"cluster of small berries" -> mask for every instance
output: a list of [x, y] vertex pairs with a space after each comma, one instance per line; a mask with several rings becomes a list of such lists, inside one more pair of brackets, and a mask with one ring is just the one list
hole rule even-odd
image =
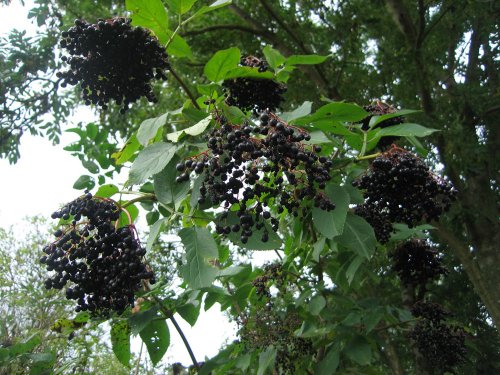
[[[362, 120], [362, 130], [368, 130], [370, 121], [373, 116], [380, 116], [390, 114], [397, 112], [397, 109], [390, 105], [381, 101], [377, 101], [369, 105], [363, 107], [364, 110], [371, 114]], [[403, 116], [396, 116], [385, 120], [376, 125], [378, 128], [384, 128], [404, 123], [405, 119]]]
[[452, 368], [464, 360], [466, 355], [465, 340], [465, 332], [461, 328], [447, 324], [444, 319], [449, 315], [440, 305], [427, 302], [418, 302], [411, 311], [415, 317], [421, 318], [414, 327], [410, 333], [410, 337], [414, 340], [419, 351], [426, 360], [428, 364], [431, 368], [438, 369], [443, 372], [452, 370]]
[[105, 314], [111, 310], [121, 313], [129, 306], [133, 306], [135, 293], [141, 286], [141, 280], [147, 280], [151, 283], [155, 283], [153, 274], [141, 260], [146, 251], [140, 245], [132, 225], [119, 228], [112, 224], [120, 218], [120, 210], [114, 201], [92, 197], [90, 192], [67, 204], [51, 215], [53, 219], [71, 220], [70, 224], [64, 225], [54, 233], [56, 240], [43, 248], [45, 255], [40, 258], [40, 262], [46, 265], [48, 271], [55, 271], [54, 275], [45, 281], [46, 288], [62, 289], [69, 281], [75, 286], [66, 288], [66, 297], [77, 301], [76, 311], [88, 311], [98, 314]]
[[283, 283], [283, 278], [281, 265], [277, 263], [272, 264], [267, 264], [264, 268], [264, 274], [255, 278], [252, 282], [253, 285], [256, 289], [256, 294], [261, 297], [265, 297], [270, 298], [271, 294], [267, 283], [271, 281], [276, 283], [278, 287]]
[[166, 80], [165, 71], [169, 66], [166, 52], [157, 39], [152, 36], [149, 30], [139, 27], [131, 27], [131, 19], [115, 18], [110, 20], [99, 19], [95, 25], [79, 19], [75, 21], [75, 26], [62, 34], [61, 47], [67, 50], [71, 57], [63, 56], [62, 60], [69, 64], [69, 70], [60, 72], [56, 75], [63, 80], [61, 86], [80, 84], [83, 91], [83, 97], [87, 105], [94, 104], [106, 109], [110, 100], [114, 100], [117, 104], [122, 105], [122, 113], [127, 109], [129, 104], [144, 96], [151, 102], [156, 101], [150, 82], [153, 78]]
[[449, 272], [442, 264], [442, 260], [437, 250], [433, 248], [424, 240], [412, 239], [401, 244], [396, 248], [394, 252], [390, 254], [393, 263], [392, 267], [397, 273], [403, 285], [408, 286], [424, 286], [430, 281], [437, 279], [441, 275], [445, 275]]
[[274, 231], [278, 230], [278, 220], [272, 215], [268, 205], [275, 204], [277, 213], [281, 214], [285, 209], [296, 217], [305, 200], [313, 200], [315, 206], [328, 211], [332, 210], [336, 207], [322, 191], [330, 179], [330, 170], [333, 162], [326, 157], [317, 155], [321, 152], [321, 147], [308, 145], [302, 142], [311, 138], [306, 131], [292, 127], [270, 112], [264, 112], [260, 117], [260, 124], [255, 127], [248, 125], [232, 125], [222, 116], [216, 116], [217, 124], [210, 133], [208, 139], [208, 151], [197, 161], [190, 159], [177, 165], [177, 170], [182, 173], [175, 179], [179, 182], [188, 180], [191, 171], [200, 174], [206, 172], [204, 181], [201, 185], [199, 203], [205, 202], [228, 209], [234, 204], [239, 204], [238, 223], [229, 224], [228, 211], [224, 212], [215, 230], [220, 234], [228, 234], [241, 231], [241, 242], [246, 244], [255, 229], [263, 232], [261, 240], [266, 243], [270, 237], [264, 222], [269, 220]]
[[[283, 95], [286, 91], [286, 86], [271, 79], [249, 78], [237, 78], [227, 80], [223, 82], [223, 88], [225, 92], [227, 105], [236, 106], [245, 111], [252, 110], [257, 113], [267, 109], [273, 111], [280, 107], [283, 100]], [[257, 68], [259, 72], [264, 72], [268, 70], [267, 63], [263, 60], [253, 56], [249, 56], [241, 59], [240, 64], [242, 66]]]
[[300, 359], [309, 357], [314, 355], [314, 350], [312, 340], [295, 336], [294, 331], [300, 327], [301, 320], [297, 315], [290, 313], [283, 315], [278, 313], [274, 308], [266, 308], [251, 316], [240, 329], [239, 333], [246, 350], [250, 351], [255, 350], [264, 350], [271, 345], [277, 349], [275, 363], [275, 372], [281, 374], [293, 374], [302, 373], [300, 368], [303, 363]]
[[428, 222], [439, 219], [442, 213], [448, 210], [452, 202], [456, 197], [456, 192], [450, 183], [433, 174], [421, 159], [406, 150], [394, 146], [379, 156], [372, 162], [369, 172], [353, 182], [354, 186], [364, 190], [365, 202], [357, 212], [373, 222], [377, 221], [384, 224], [378, 224], [378, 237], [384, 240], [391, 234], [386, 232], [389, 226], [384, 223], [406, 223], [409, 227], [413, 227], [424, 221]]

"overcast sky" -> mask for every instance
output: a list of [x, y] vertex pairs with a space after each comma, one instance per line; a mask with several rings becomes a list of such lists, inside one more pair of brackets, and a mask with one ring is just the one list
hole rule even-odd
[[[82, 193], [71, 188], [80, 175], [88, 173], [81, 165], [79, 160], [62, 149], [78, 138], [74, 133], [63, 133], [60, 145], [52, 145], [50, 141], [41, 137], [34, 137], [28, 134], [23, 135], [20, 148], [21, 158], [15, 165], [11, 165], [5, 160], [0, 159], [0, 227], [6, 228], [12, 226], [20, 236], [28, 229], [22, 223], [23, 217], [38, 215], [47, 217], [62, 204], [72, 200]], [[179, 317], [177, 319], [184, 331], [198, 360], [203, 361], [206, 356], [210, 357], [216, 354], [223, 343], [229, 338], [234, 337], [234, 325], [229, 324], [216, 305], [206, 313], [201, 314], [197, 324], [192, 328]], [[14, 28], [27, 30], [28, 35], [35, 33], [36, 28], [27, 18], [27, 12], [32, 7], [33, 1], [26, 1], [26, 7], [22, 7], [17, 0], [9, 6], [0, 6], [0, 35], [4, 35]], [[167, 363], [180, 362], [186, 365], [190, 365], [190, 359], [179, 337], [170, 323], [171, 345], [164, 359]], [[85, 118], [91, 123], [93, 115], [89, 109], [83, 107], [76, 118], [80, 121]], [[138, 340], [133, 340], [133, 347], [138, 352]], [[69, 122], [64, 128], [73, 126]]]

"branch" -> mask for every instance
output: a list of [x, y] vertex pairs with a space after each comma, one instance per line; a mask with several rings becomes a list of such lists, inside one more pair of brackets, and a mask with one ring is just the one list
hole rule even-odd
[[183, 89], [186, 94], [189, 98], [193, 105], [196, 109], [201, 109], [196, 101], [196, 99], [192, 93], [189, 88], [184, 82], [180, 76], [175, 72], [172, 66], [171, 65], [168, 69], [177, 82], [178, 82]]
[[388, 9], [391, 13], [394, 21], [402, 33], [410, 43], [410, 44], [414, 46], [416, 41], [416, 31], [412, 20], [408, 10], [405, 6], [401, 0], [386, 0], [386, 5]]
[[188, 36], [193, 36], [209, 32], [223, 30], [235, 30], [248, 33], [264, 36], [264, 37], [268, 36], [267, 33], [262, 32], [262, 30], [257, 29], [250, 27], [242, 25], [234, 24], [223, 24], [219, 25], [215, 25], [195, 30], [191, 30], [181, 34], [183, 37]]

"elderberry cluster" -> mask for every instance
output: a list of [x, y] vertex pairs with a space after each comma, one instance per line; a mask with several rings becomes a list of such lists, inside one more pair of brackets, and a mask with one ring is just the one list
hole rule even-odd
[[[312, 200], [315, 206], [328, 211], [332, 210], [336, 207], [322, 191], [330, 179], [331, 160], [324, 156], [319, 156], [322, 147], [308, 145], [302, 142], [311, 138], [308, 133], [287, 124], [271, 112], [265, 112], [260, 117], [260, 124], [255, 127], [248, 125], [232, 125], [222, 116], [216, 115], [217, 125], [211, 131], [208, 138], [209, 151], [196, 160], [190, 159], [177, 165], [177, 170], [182, 173], [176, 178], [177, 182], [187, 181], [192, 170], [198, 174], [205, 173], [205, 177], [200, 189], [199, 204], [207, 202], [214, 206], [222, 205], [226, 210], [234, 204], [239, 204], [239, 208], [236, 212], [237, 218], [228, 210], [222, 214], [216, 228], [217, 233], [228, 235], [232, 232], [240, 233], [241, 242], [245, 244], [255, 231], [261, 231], [261, 242], [269, 241], [269, 226], [277, 232], [279, 221], [272, 214], [269, 207], [275, 204], [277, 215], [286, 211], [296, 217], [305, 200]], [[271, 225], [265, 225], [268, 220]]]
[[[373, 116], [380, 116], [397, 112], [397, 109], [390, 105], [381, 101], [376, 101], [376, 102], [366, 106], [362, 106], [364, 110], [371, 114], [362, 120], [362, 130], [368, 130], [370, 121]], [[397, 116], [385, 120], [376, 125], [378, 128], [384, 128], [404, 123], [405, 119], [403, 116]]]
[[[280, 107], [280, 105], [283, 100], [283, 95], [286, 91], [286, 86], [271, 79], [247, 78], [235, 78], [223, 82], [223, 88], [225, 92], [227, 105], [236, 106], [245, 111], [252, 110], [257, 113], [267, 109], [273, 111]], [[264, 72], [268, 70], [268, 66], [266, 61], [253, 56], [249, 56], [241, 59], [240, 64], [242, 66], [257, 68], [259, 72]]]
[[88, 311], [98, 314], [105, 314], [111, 310], [121, 313], [134, 302], [134, 293], [141, 287], [141, 280], [148, 280], [154, 284], [154, 275], [141, 260], [146, 251], [140, 245], [135, 235], [133, 225], [117, 228], [112, 224], [119, 219], [120, 211], [115, 202], [92, 197], [90, 192], [67, 204], [51, 215], [53, 219], [71, 220], [70, 224], [64, 225], [54, 233], [56, 240], [43, 248], [45, 255], [40, 258], [40, 262], [46, 265], [48, 271], [55, 271], [53, 275], [45, 281], [46, 289], [62, 289], [69, 281], [74, 286], [66, 288], [66, 297], [77, 301], [76, 311]]
[[464, 361], [466, 353], [465, 342], [465, 332], [461, 328], [447, 324], [444, 319], [449, 315], [440, 305], [427, 302], [418, 302], [412, 310], [413, 316], [421, 318], [414, 327], [410, 333], [410, 337], [414, 340], [419, 351], [432, 369], [438, 369], [442, 372], [449, 371], [460, 362]]
[[[388, 222], [393, 223], [397, 222], [406, 224], [411, 228], [424, 221], [428, 222], [439, 219], [442, 213], [448, 210], [452, 202], [456, 197], [456, 192], [450, 183], [433, 174], [421, 159], [406, 150], [393, 146], [391, 149], [377, 157], [372, 163], [369, 172], [353, 182], [354, 186], [364, 190], [365, 202], [358, 211], [369, 220], [375, 221], [374, 217], [382, 223]], [[382, 224], [379, 228], [379, 236], [384, 239], [388, 236], [385, 231], [386, 225]]]
[[405, 242], [398, 246], [393, 253], [390, 254], [393, 264], [393, 268], [397, 273], [403, 285], [410, 286], [425, 286], [428, 282], [437, 278], [441, 275], [447, 275], [447, 270], [442, 264], [442, 260], [437, 251], [430, 246], [425, 240], [414, 239]]
[[167, 78], [164, 72], [169, 66], [166, 52], [156, 38], [151, 35], [150, 31], [140, 27], [131, 27], [131, 19], [119, 18], [105, 20], [100, 18], [95, 25], [79, 19], [75, 21], [75, 25], [67, 31], [62, 33], [61, 47], [67, 51], [71, 57], [63, 56], [62, 60], [69, 64], [69, 70], [57, 73], [62, 80], [61, 86], [80, 84], [83, 91], [83, 97], [87, 105], [94, 104], [106, 109], [110, 100], [114, 100], [117, 104], [122, 105], [122, 113], [127, 109], [129, 104], [144, 96], [151, 102], [156, 102], [150, 82], [153, 78], [165, 80]]
[[270, 298], [271, 294], [268, 286], [268, 282], [273, 281], [279, 286], [283, 284], [284, 278], [283, 280], [282, 268], [280, 264], [277, 263], [273, 264], [267, 264], [264, 268], [264, 274], [255, 278], [252, 282], [253, 285], [256, 289], [256, 294], [261, 297], [265, 297]]
[[292, 313], [280, 314], [274, 309], [269, 306], [251, 315], [244, 323], [239, 332], [241, 339], [246, 351], [259, 350], [264, 350], [272, 345], [277, 349], [275, 363], [275, 372], [281, 374], [294, 374], [301, 373], [303, 363], [300, 359], [309, 357], [314, 354], [314, 350], [312, 340], [295, 336], [294, 331], [300, 327], [301, 321], [297, 315]]

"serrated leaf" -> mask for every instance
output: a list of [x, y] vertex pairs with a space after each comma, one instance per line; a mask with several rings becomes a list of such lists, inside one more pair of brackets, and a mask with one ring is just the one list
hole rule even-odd
[[78, 190], [82, 190], [86, 189], [91, 190], [95, 186], [95, 182], [93, 178], [93, 177], [86, 175], [81, 175], [75, 182], [73, 186], [74, 189]]
[[161, 0], [150, 0], [146, 1], [142, 0], [126, 0], [126, 9], [132, 13], [133, 25], [144, 27], [154, 32], [162, 44], [166, 43], [168, 39], [169, 25], [169, 21], [167, 12]]
[[99, 188], [95, 194], [95, 196], [104, 198], [108, 198], [119, 192], [119, 191], [118, 187], [112, 184], [107, 184], [99, 187]]
[[315, 374], [320, 375], [331, 375], [335, 373], [337, 368], [339, 364], [339, 350], [337, 346], [332, 346], [328, 351], [324, 358], [317, 365]]
[[208, 6], [204, 6], [199, 9], [195, 14], [196, 18], [197, 17], [201, 15], [212, 11], [228, 5], [232, 3], [232, 0], [218, 0]]
[[371, 351], [371, 347], [364, 337], [360, 336], [356, 336], [353, 340], [352, 339], [344, 350], [345, 355], [358, 364], [363, 366], [369, 364], [371, 360], [372, 355]]
[[326, 305], [326, 301], [324, 297], [321, 295], [315, 295], [310, 301], [308, 305], [309, 311], [312, 315], [319, 315], [323, 309]]
[[111, 157], [114, 158], [117, 165], [120, 165], [124, 163], [130, 159], [140, 147], [140, 144], [136, 137], [136, 135], [132, 135], [126, 142], [122, 149], [117, 152], [112, 154]]
[[310, 115], [296, 120], [294, 123], [298, 125], [303, 125], [327, 120], [334, 123], [343, 122], [357, 122], [369, 115], [363, 108], [351, 103], [333, 102], [320, 107], [317, 111]]
[[346, 271], [346, 278], [348, 282], [349, 286], [351, 284], [353, 280], [356, 273], [360, 266], [366, 258], [358, 255], [352, 261]]
[[284, 112], [281, 116], [281, 117], [284, 121], [289, 122], [296, 119], [304, 117], [310, 114], [312, 109], [312, 102], [306, 100], [303, 104], [294, 110], [290, 112]]
[[326, 238], [322, 236], [321, 236], [317, 242], [313, 245], [313, 249], [312, 258], [315, 262], [319, 262], [320, 257], [321, 253], [323, 250], [326, 242]]
[[162, 359], [168, 348], [170, 344], [170, 336], [168, 327], [165, 320], [153, 320], [140, 331], [140, 336], [147, 348], [150, 359], [154, 367]]
[[349, 213], [348, 212], [343, 234], [336, 238], [336, 241], [350, 250], [366, 258], [370, 258], [374, 251], [377, 243], [373, 229], [364, 219], [359, 216]]
[[408, 115], [409, 114], [421, 112], [421, 110], [413, 110], [408, 109], [404, 110], [401, 110], [393, 113], [389, 113], [384, 115], [376, 116], [375, 121], [374, 119], [373, 124], [370, 124], [370, 128], [374, 128], [375, 126], [388, 119], [396, 117]]
[[136, 135], [137, 139], [141, 145], [146, 146], [148, 145], [149, 141], [155, 137], [157, 133], [159, 128], [165, 125], [169, 117], [170, 113], [166, 113], [161, 116], [144, 120], [141, 124]]
[[199, 302], [196, 306], [192, 303], [188, 303], [178, 307], [176, 310], [179, 315], [187, 322], [192, 326], [194, 326], [195, 325], [200, 313], [200, 306]]
[[264, 55], [267, 62], [273, 69], [273, 70], [277, 70], [277, 68], [281, 65], [285, 63], [286, 59], [279, 51], [273, 48], [269, 45], [266, 45], [263, 50]]
[[193, 227], [183, 229], [178, 233], [186, 251], [186, 262], [188, 263], [181, 268], [181, 273], [185, 281], [190, 285], [192, 289], [198, 289], [211, 286], [217, 274], [216, 268], [209, 264], [209, 260], [217, 259], [218, 254], [217, 245], [208, 228]]
[[268, 369], [271, 369], [274, 365], [275, 360], [277, 351], [276, 350], [273, 346], [269, 346], [266, 350], [260, 353], [259, 358], [259, 364], [258, 368], [257, 375], [264, 375]]
[[180, 183], [176, 182], [176, 177], [178, 173], [176, 169], [176, 164], [179, 163], [180, 159], [176, 154], [161, 172], [154, 175], [154, 189], [156, 197], [160, 203], [167, 205], [173, 203], [176, 210], [179, 208], [181, 203], [188, 194], [190, 187], [190, 181], [184, 181]]
[[131, 329], [131, 334], [135, 335], [139, 334], [146, 326], [150, 324], [151, 321], [157, 317], [158, 307], [159, 306], [155, 306], [147, 310], [139, 312], [140, 313], [133, 314], [128, 318], [128, 322]]
[[324, 56], [318, 55], [292, 55], [286, 59], [286, 65], [313, 65], [322, 63], [331, 56], [329, 55]]
[[179, 15], [181, 15], [187, 13], [192, 7], [196, 2], [198, 0], [166, 0], [167, 5], [171, 11]]
[[209, 116], [203, 119], [194, 125], [185, 129], [182, 129], [178, 131], [170, 133], [166, 136], [168, 140], [175, 143], [179, 141], [180, 137], [184, 134], [189, 134], [187, 135], [195, 136], [203, 133], [209, 125], [212, 119], [210, 115]]
[[232, 69], [236, 68], [240, 60], [240, 51], [237, 47], [233, 47], [228, 49], [224, 50], [217, 51], [214, 55], [206, 64], [204, 68], [204, 73], [207, 78], [213, 82], [218, 82], [224, 80], [227, 73]]
[[227, 72], [224, 78], [225, 80], [237, 78], [242, 78], [269, 79], [273, 79], [274, 77], [273, 73], [269, 71], [261, 72], [257, 69], [259, 68], [244, 66], [239, 66], [232, 69]]
[[156, 240], [162, 231], [163, 231], [165, 223], [167, 219], [166, 218], [162, 218], [158, 220], [151, 226], [146, 246], [146, 251], [151, 251], [153, 245]]
[[139, 153], [130, 170], [128, 184], [131, 185], [140, 184], [153, 175], [160, 172], [168, 164], [175, 154], [177, 147], [173, 144], [161, 142], [157, 142], [148, 146]]
[[323, 210], [319, 208], [314, 207], [312, 211], [313, 222], [315, 227], [321, 234], [330, 239], [331, 239], [343, 233], [347, 213], [349, 205], [349, 195], [343, 187], [333, 185], [329, 185], [325, 190], [328, 197], [336, 206], [334, 210], [330, 211]]
[[131, 355], [130, 350], [130, 328], [126, 320], [121, 320], [116, 322], [111, 325], [111, 332], [110, 332], [112, 348], [115, 355], [118, 360], [125, 366], [129, 367], [129, 363]]
[[376, 134], [376, 137], [390, 136], [405, 136], [424, 137], [430, 135], [435, 132], [440, 130], [437, 129], [427, 128], [421, 125], [412, 123], [406, 123], [402, 124], [391, 126], [378, 130], [380, 131]]

